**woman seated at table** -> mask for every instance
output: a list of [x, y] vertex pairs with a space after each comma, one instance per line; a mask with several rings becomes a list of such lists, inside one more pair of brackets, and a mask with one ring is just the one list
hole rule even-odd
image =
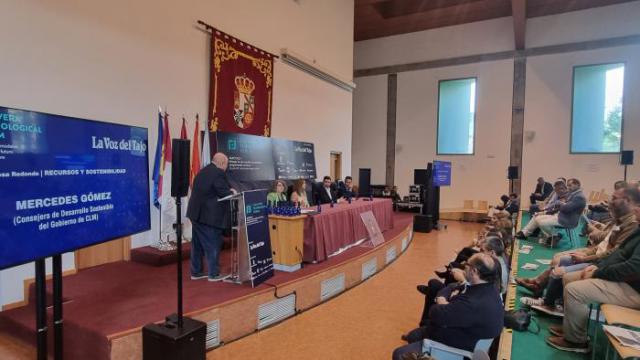
[[287, 197], [285, 191], [287, 187], [285, 182], [282, 180], [276, 180], [273, 185], [271, 191], [267, 195], [267, 203], [270, 205], [276, 205], [281, 202], [287, 202]]
[[293, 190], [291, 194], [290, 201], [295, 204], [299, 204], [300, 207], [309, 207], [310, 205], [307, 199], [306, 187], [306, 183], [304, 179], [296, 179], [293, 185]]

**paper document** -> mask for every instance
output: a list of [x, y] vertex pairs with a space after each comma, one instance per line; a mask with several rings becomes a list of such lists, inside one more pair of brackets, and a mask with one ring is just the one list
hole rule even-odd
[[527, 263], [522, 266], [522, 269], [527, 270], [536, 270], [539, 266], [539, 265], [531, 263]]
[[615, 326], [603, 325], [603, 330], [610, 334], [620, 342], [624, 346], [630, 347], [636, 350], [640, 350], [640, 332]]
[[231, 193], [233, 194], [231, 194], [222, 198], [218, 198], [219, 203], [221, 201], [225, 201], [230, 199], [236, 194]]
[[537, 259], [535, 260], [541, 264], [545, 265], [549, 265], [551, 264], [551, 260], [549, 259]]

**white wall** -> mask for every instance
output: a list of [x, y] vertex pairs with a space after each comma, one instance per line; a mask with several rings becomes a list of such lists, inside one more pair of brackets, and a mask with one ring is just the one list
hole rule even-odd
[[[465, 199], [493, 201], [507, 190], [506, 171], [509, 162], [511, 102], [503, 100], [512, 98], [512, 60], [501, 61], [402, 73], [398, 75], [398, 91], [395, 182], [401, 194], [407, 194], [409, 184], [413, 184], [413, 171], [417, 168], [426, 168], [427, 163], [433, 160], [444, 160], [452, 162], [452, 186], [441, 188], [441, 208], [461, 208]], [[436, 156], [438, 80], [477, 76], [476, 91], [477, 97], [475, 151], [474, 155]]]
[[[525, 131], [534, 136], [531, 141], [525, 140], [523, 152], [523, 194], [530, 194], [535, 187], [535, 180], [539, 175], [551, 180], [560, 176], [578, 178], [582, 183], [587, 195], [591, 191], [605, 189], [610, 195], [614, 182], [623, 178], [623, 167], [619, 165], [619, 154], [569, 154], [570, 140], [572, 92], [572, 66], [613, 62], [625, 62], [625, 82], [623, 112], [623, 146], [625, 150], [634, 150], [637, 158], [640, 153], [640, 121], [640, 105], [636, 100], [640, 94], [640, 45], [583, 52], [535, 57], [527, 59], [527, 89], [525, 103]], [[629, 179], [640, 180], [640, 165], [629, 166]]]
[[[413, 180], [413, 171], [435, 157], [437, 79], [478, 76], [478, 99], [476, 150], [475, 156], [450, 156], [445, 158], [453, 162], [452, 186], [442, 191], [442, 208], [460, 207], [464, 199], [495, 201], [500, 194], [507, 192], [506, 169], [509, 163], [509, 153], [512, 94], [513, 60], [508, 60], [402, 73], [398, 75], [396, 170], [395, 179], [402, 193]], [[533, 141], [525, 140], [523, 159], [523, 194], [527, 195], [532, 190], [537, 176], [552, 178], [560, 176], [581, 178], [587, 191], [607, 189], [623, 175], [616, 155], [569, 155], [569, 129], [571, 109], [571, 75], [573, 65], [626, 61], [624, 117], [624, 148], [638, 151], [640, 105], [635, 101], [640, 91], [640, 46], [627, 46], [590, 51], [527, 58], [525, 117], [525, 132], [535, 131]], [[512, 17], [357, 42], [355, 46], [356, 69], [408, 63], [514, 49]], [[532, 47], [636, 34], [640, 34], [640, 1], [527, 20], [527, 47]], [[354, 129], [360, 128], [366, 119], [386, 116], [386, 108], [375, 105], [385, 84], [364, 77], [355, 79], [359, 86], [354, 97]], [[372, 151], [370, 156], [358, 156], [357, 163], [373, 163], [383, 168], [385, 159]], [[640, 165], [629, 167], [630, 179], [640, 178]], [[354, 131], [354, 146], [362, 141], [359, 133]], [[365, 136], [376, 138], [373, 128]], [[360, 109], [374, 106], [363, 115]]]
[[386, 178], [386, 166], [385, 161], [386, 157], [387, 103], [387, 88], [388, 80], [386, 75], [357, 78], [355, 82], [357, 87], [354, 91], [353, 102], [353, 114], [354, 118], [353, 125], [352, 158], [352, 174], [356, 184], [359, 179], [358, 168], [371, 168], [371, 184], [385, 184]]
[[[177, 134], [180, 116], [185, 115], [192, 120], [197, 112], [204, 120], [208, 107], [209, 35], [195, 28], [196, 21], [201, 20], [275, 54], [282, 48], [286, 48], [347, 80], [353, 77], [353, 0], [294, 1], [290, 0], [255, 1], [249, 0], [189, 0], [180, 2], [168, 0], [111, 1], [107, 2], [64, 0], [54, 2], [7, 0], [0, 3], [0, 43], [3, 49], [0, 64], [3, 84], [0, 88], [0, 105], [86, 118], [149, 127], [149, 150], [154, 151], [155, 145], [158, 104], [166, 107], [172, 116], [172, 134]], [[351, 168], [351, 129], [352, 97], [350, 93], [277, 62], [274, 67], [273, 136], [311, 141], [316, 144], [318, 174], [329, 173], [329, 150], [343, 151], [343, 174]], [[0, 305], [22, 299], [22, 279], [32, 275], [32, 264], [1, 272]], [[152, 231], [133, 237], [133, 247], [148, 245], [157, 231], [157, 214], [152, 206]], [[73, 267], [73, 257], [65, 256], [65, 268]], [[188, 129], [192, 135], [193, 120]]]

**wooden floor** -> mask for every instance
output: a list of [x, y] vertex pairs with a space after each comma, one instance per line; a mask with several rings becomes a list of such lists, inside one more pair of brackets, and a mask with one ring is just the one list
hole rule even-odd
[[434, 276], [432, 271], [454, 258], [454, 250], [467, 245], [480, 228], [480, 224], [449, 222], [448, 230], [426, 234], [415, 233], [413, 242], [405, 253], [387, 268], [364, 283], [328, 302], [275, 326], [245, 338], [223, 346], [208, 353], [207, 360], [240, 359], [383, 359], [390, 360], [393, 349], [404, 344], [400, 339], [401, 334], [417, 326], [422, 309], [424, 297], [416, 291], [416, 285]]
[[[414, 240], [404, 254], [388, 267], [364, 283], [329, 301], [280, 324], [208, 352], [207, 360], [233, 359], [389, 359], [394, 348], [403, 344], [399, 336], [417, 325], [422, 308], [424, 297], [416, 291], [416, 285], [433, 277], [433, 271], [454, 258], [454, 250], [466, 246], [481, 228], [480, 224], [447, 221], [448, 229], [428, 234], [415, 233]], [[35, 351], [29, 346], [14, 343], [0, 336], [0, 359], [22, 360], [35, 358]], [[133, 354], [132, 358], [140, 358], [141, 355]]]

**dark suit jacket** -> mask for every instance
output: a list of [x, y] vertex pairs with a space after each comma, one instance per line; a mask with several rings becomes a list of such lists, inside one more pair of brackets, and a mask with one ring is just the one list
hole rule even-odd
[[356, 198], [358, 194], [352, 190], [349, 190], [345, 187], [341, 188], [339, 188], [337, 194], [337, 198], [343, 197], [346, 199], [350, 197], [352, 198]]
[[187, 217], [192, 221], [223, 229], [228, 227], [230, 223], [230, 217], [229, 202], [218, 202], [218, 199], [230, 195], [231, 191], [225, 172], [218, 168], [212, 163], [201, 170], [194, 179], [193, 186], [187, 209]]
[[333, 199], [333, 202], [337, 201], [338, 197], [336, 192], [334, 188], [330, 188], [331, 195], [331, 199], [329, 197], [326, 190], [325, 190], [324, 186], [321, 185], [317, 190], [317, 195], [319, 200], [321, 204], [324, 204], [331, 203]]
[[469, 286], [463, 293], [452, 298], [447, 305], [433, 305], [430, 310], [427, 331], [428, 338], [442, 343], [446, 345], [469, 351], [473, 351], [478, 340], [494, 338], [500, 335], [504, 322], [504, 306], [494, 285], [489, 283]]
[[542, 186], [539, 184], [537, 184], [534, 193], [538, 193], [542, 194], [543, 199], [545, 199], [550, 195], [553, 190], [553, 186], [550, 182], [545, 182]]

